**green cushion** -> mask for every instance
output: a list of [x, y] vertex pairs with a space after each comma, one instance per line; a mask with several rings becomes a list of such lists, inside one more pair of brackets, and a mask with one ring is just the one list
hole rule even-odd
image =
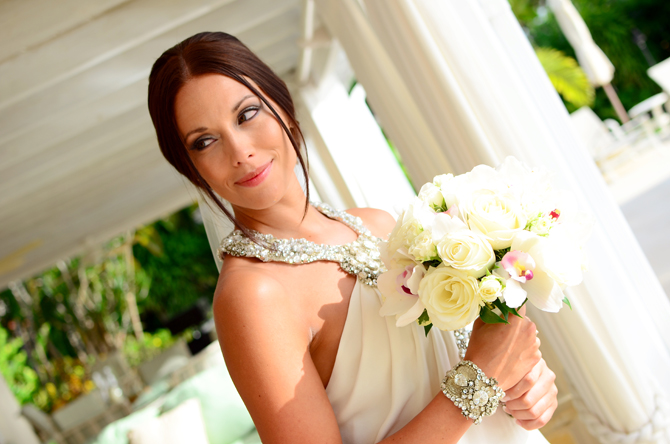
[[254, 428], [253, 422], [228, 373], [224, 364], [204, 371], [183, 382], [173, 389], [166, 397], [162, 407], [163, 412], [176, 407], [184, 401], [195, 397], [200, 400], [207, 434], [210, 444], [230, 444], [250, 433]]
[[105, 427], [98, 436], [94, 442], [94, 444], [128, 444], [128, 432], [132, 429], [138, 426], [144, 422], [158, 416], [160, 412], [159, 408], [155, 407], [156, 408], [146, 408], [114, 422]]
[[144, 391], [134, 402], [132, 406], [133, 411], [138, 411], [160, 398], [162, 396], [170, 391], [170, 385], [168, 380], [161, 380], [151, 385], [148, 390]]
[[261, 440], [256, 429], [253, 429], [249, 434], [242, 438], [237, 440], [230, 444], [262, 444]]

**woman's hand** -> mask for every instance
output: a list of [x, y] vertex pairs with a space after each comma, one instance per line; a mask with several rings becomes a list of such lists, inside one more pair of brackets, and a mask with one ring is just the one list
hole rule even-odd
[[550, 420], [557, 407], [557, 388], [555, 384], [555, 374], [547, 366], [542, 358], [537, 365], [513, 387], [506, 391], [504, 411], [516, 418], [519, 425], [528, 430], [541, 428]]
[[[537, 365], [541, 358], [541, 354], [539, 350], [540, 341], [537, 337], [535, 324], [526, 317], [521, 318], [509, 315], [509, 324], [485, 324], [479, 318], [475, 321], [473, 329], [465, 359], [474, 362], [487, 376], [496, 378], [500, 388], [506, 391], [514, 386]], [[520, 314], [525, 315], [525, 308], [521, 308]]]

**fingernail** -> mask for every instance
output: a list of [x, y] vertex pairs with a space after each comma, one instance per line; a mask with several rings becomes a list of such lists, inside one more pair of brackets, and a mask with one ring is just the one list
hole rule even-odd
[[506, 394], [502, 399], [503, 402], [508, 402], [509, 400], [509, 398]]
[[506, 406], [503, 406], [503, 411], [508, 414], [510, 414], [510, 413]]
[[515, 421], [517, 425], [522, 426], [521, 422], [518, 420]]

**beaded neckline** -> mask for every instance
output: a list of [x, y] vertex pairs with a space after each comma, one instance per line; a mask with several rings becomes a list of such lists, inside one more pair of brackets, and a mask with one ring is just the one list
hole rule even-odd
[[386, 270], [381, 259], [377, 244], [380, 239], [372, 235], [370, 231], [364, 226], [360, 218], [343, 211], [336, 210], [324, 203], [310, 202], [316, 209], [329, 218], [340, 221], [348, 226], [358, 234], [357, 239], [349, 243], [340, 245], [318, 244], [303, 238], [293, 239], [286, 239], [276, 238], [272, 235], [250, 230], [259, 242], [255, 243], [240, 230], [235, 230], [222, 239], [218, 252], [219, 257], [223, 260], [226, 254], [241, 257], [254, 257], [266, 262], [274, 261], [292, 264], [303, 264], [321, 260], [338, 262], [343, 270], [348, 273], [356, 276], [364, 283], [371, 286], [377, 286], [377, 277]]

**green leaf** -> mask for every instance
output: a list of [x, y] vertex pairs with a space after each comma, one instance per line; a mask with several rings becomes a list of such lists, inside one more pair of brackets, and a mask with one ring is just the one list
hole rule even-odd
[[509, 247], [504, 249], [498, 250], [496, 250], [495, 253], [496, 262], [500, 262], [505, 255], [505, 254], [509, 252], [512, 249]]
[[439, 266], [442, 262], [442, 261], [438, 259], [434, 259], [434, 260], [425, 261], [422, 263], [428, 267], [431, 267], [429, 266], [435, 267]]
[[500, 323], [509, 324], [507, 321], [491, 311], [487, 306], [483, 306], [480, 311], [480, 317], [483, 322], [490, 324]]
[[425, 333], [426, 337], [433, 326], [432, 322], [431, 324], [425, 325], [424, 328]]
[[427, 326], [425, 325], [431, 322], [429, 316], [427, 312], [428, 311], [424, 309], [423, 313], [420, 316], [417, 320], [417, 322], [420, 324], [418, 325]]
[[503, 302], [502, 302], [498, 299], [496, 299], [493, 303], [501, 312], [504, 317], [505, 321], [508, 321], [509, 314], [510, 312], [510, 308]]
[[565, 297], [564, 296], [563, 301], [570, 309], [571, 311], [572, 309], [571, 305], [567, 297]]
[[511, 313], [516, 316], [520, 318], [524, 318], [518, 313], [516, 308], [509, 308], [508, 306], [510, 313]]

